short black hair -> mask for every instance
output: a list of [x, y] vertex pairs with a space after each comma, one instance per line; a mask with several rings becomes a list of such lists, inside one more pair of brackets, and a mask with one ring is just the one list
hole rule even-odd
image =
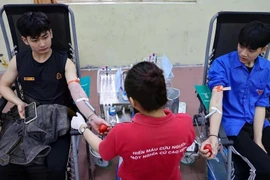
[[239, 34], [238, 42], [241, 46], [246, 47], [250, 49], [255, 50], [259, 48], [265, 47], [270, 41], [270, 24], [263, 23], [258, 21], [253, 21], [251, 22], [246, 24], [241, 30]]
[[153, 63], [151, 62], [140, 62], [135, 65], [129, 70], [125, 79], [124, 85], [128, 98], [131, 97], [138, 102], [143, 109], [148, 112], [149, 112], [160, 109], [162, 107], [167, 103], [167, 96], [165, 80], [163, 73], [164, 72]]
[[51, 29], [49, 20], [45, 13], [41, 12], [25, 12], [17, 21], [17, 27], [22, 36], [25, 37], [29, 36], [33, 38], [37, 38], [38, 37], [43, 33]]

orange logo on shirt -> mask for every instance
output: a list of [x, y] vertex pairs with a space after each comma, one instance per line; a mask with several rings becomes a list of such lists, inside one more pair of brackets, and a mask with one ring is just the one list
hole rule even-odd
[[35, 81], [35, 77], [24, 77], [24, 81]]
[[61, 73], [57, 73], [56, 75], [56, 79], [58, 79], [58, 80], [62, 78], [62, 74]]
[[263, 90], [260, 90], [258, 89], [256, 90], [259, 95], [263, 94]]

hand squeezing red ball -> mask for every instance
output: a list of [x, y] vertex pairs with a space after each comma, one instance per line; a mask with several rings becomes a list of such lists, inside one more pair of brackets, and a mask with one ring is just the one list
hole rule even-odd
[[108, 126], [106, 124], [102, 123], [100, 124], [98, 129], [99, 133], [103, 134], [108, 131]]
[[212, 149], [211, 144], [206, 144], [203, 149], [206, 150], [208, 150], [210, 154], [209, 158], [212, 154]]

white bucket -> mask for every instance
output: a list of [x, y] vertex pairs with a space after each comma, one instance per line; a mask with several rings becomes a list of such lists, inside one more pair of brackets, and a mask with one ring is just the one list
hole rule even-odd
[[180, 90], [176, 88], [167, 88], [167, 97], [168, 101], [165, 106], [165, 108], [169, 109], [175, 114], [177, 114], [179, 109], [179, 104]]
[[109, 165], [109, 161], [106, 161], [102, 159], [99, 153], [97, 153], [94, 149], [93, 150], [91, 146], [89, 146], [89, 150], [90, 152], [93, 156], [93, 160], [96, 165], [102, 167], [107, 167]]

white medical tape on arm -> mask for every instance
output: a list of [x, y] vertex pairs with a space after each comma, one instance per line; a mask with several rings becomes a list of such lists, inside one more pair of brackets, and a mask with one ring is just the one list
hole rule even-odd
[[89, 101], [89, 98], [80, 98], [76, 100], [76, 103], [83, 101]]
[[211, 109], [216, 111], [217, 112], [221, 115], [222, 115], [222, 112], [216, 107], [211, 107]]

